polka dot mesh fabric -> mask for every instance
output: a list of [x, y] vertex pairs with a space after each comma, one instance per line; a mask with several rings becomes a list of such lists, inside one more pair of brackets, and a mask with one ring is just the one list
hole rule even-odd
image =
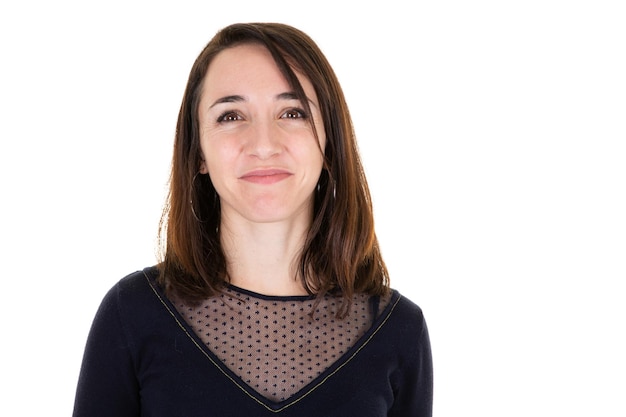
[[295, 394], [343, 356], [372, 326], [375, 314], [383, 309], [390, 299], [381, 299], [376, 308], [367, 295], [355, 295], [350, 313], [344, 320], [335, 317], [342, 300], [330, 296], [323, 298], [312, 313], [316, 300], [312, 297], [272, 297], [260, 295], [230, 286], [224, 293], [206, 300], [200, 305], [191, 307], [179, 301], [175, 301], [176, 308], [199, 337], [214, 354], [249, 386], [265, 397], [273, 401], [282, 401]]

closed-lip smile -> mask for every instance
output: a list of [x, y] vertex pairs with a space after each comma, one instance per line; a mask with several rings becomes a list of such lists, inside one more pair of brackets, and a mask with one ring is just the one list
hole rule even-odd
[[253, 183], [262, 184], [272, 184], [283, 180], [287, 178], [293, 174], [289, 171], [284, 169], [268, 168], [258, 169], [248, 171], [238, 179]]

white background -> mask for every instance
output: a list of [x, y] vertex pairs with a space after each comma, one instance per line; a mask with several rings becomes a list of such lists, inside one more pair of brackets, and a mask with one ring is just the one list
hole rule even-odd
[[435, 365], [435, 416], [626, 416], [626, 291], [623, 284], [626, 274], [626, 17], [620, 1], [468, 1], [296, 2], [243, 0], [235, 2], [41, 1], [3, 2], [0, 8], [0, 272], [2, 279], [0, 376], [2, 384], [1, 416], [70, 416], [82, 352], [93, 314], [106, 291], [125, 274], [154, 263], [157, 225], [165, 193], [175, 121], [189, 69], [200, 50], [219, 28], [238, 21], [281, 21], [309, 32], [327, 54], [343, 85], [352, 112], [373, 195], [378, 234], [395, 286], [424, 309], [430, 329]]

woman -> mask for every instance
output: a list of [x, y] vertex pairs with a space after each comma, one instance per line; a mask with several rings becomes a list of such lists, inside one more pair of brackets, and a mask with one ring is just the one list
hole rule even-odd
[[132, 274], [121, 280], [105, 297], [91, 327], [80, 376], [73, 416], [298, 416], [430, 416], [432, 407], [432, 366], [429, 339], [421, 309], [389, 287], [388, 276], [375, 235], [370, 197], [356, 145], [348, 109], [336, 76], [316, 44], [302, 32], [284, 24], [235, 24], [220, 31], [203, 50], [191, 70], [178, 119], [168, 201], [161, 224], [163, 258], [158, 265]]

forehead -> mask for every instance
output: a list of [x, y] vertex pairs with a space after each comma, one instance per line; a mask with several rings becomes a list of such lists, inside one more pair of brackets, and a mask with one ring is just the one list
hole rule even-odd
[[[216, 95], [225, 94], [243, 94], [248, 90], [258, 91], [263, 90], [277, 94], [290, 91], [291, 88], [287, 80], [280, 70], [269, 50], [263, 45], [255, 43], [250, 43], [230, 47], [218, 53], [210, 63], [203, 81], [202, 94]], [[292, 67], [301, 85], [309, 99], [317, 100], [313, 86], [307, 77]]]
[[251, 81], [258, 78], [262, 75], [267, 78], [271, 74], [278, 81], [283, 78], [273, 58], [270, 53], [264, 46], [256, 44], [244, 44], [225, 49], [217, 54], [210, 63], [205, 76], [205, 84], [222, 83]]

